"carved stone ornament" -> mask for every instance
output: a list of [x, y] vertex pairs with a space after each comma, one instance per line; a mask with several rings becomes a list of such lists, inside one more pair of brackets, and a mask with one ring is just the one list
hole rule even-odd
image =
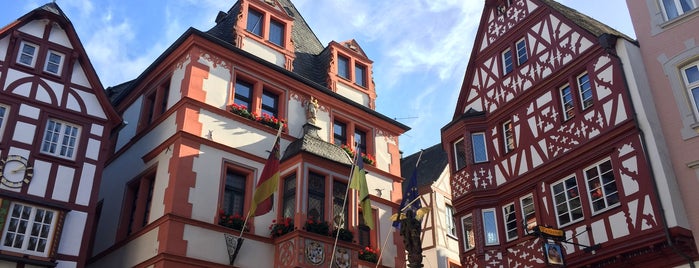
[[314, 265], [319, 265], [323, 263], [324, 261], [325, 254], [323, 245], [318, 242], [310, 240], [309, 240], [307, 241], [306, 242], [306, 257], [309, 263], [310, 263]]
[[335, 259], [334, 262], [333, 267], [340, 268], [346, 268], [351, 267], [351, 255], [349, 250], [345, 248], [337, 248], [335, 255]]

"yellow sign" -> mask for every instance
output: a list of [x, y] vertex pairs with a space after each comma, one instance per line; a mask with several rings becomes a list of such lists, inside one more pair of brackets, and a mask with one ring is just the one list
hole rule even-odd
[[560, 229], [556, 229], [542, 226], [538, 226], [534, 228], [537, 229], [538, 229], [539, 233], [549, 236], [554, 237], [561, 238], [561, 239], [565, 237], [564, 232], [564, 231]]

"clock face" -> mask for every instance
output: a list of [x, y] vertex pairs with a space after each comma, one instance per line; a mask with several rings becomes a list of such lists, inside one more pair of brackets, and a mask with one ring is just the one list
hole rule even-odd
[[10, 155], [4, 160], [0, 160], [0, 183], [7, 186], [7, 187], [16, 188], [22, 187], [23, 183], [29, 183], [33, 175], [33, 168], [28, 165], [26, 158], [19, 156], [14, 155]]

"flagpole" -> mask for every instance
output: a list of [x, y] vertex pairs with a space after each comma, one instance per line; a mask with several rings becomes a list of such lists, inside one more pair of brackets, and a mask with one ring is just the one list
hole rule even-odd
[[[246, 217], [244, 223], [242, 227], [239, 235], [238, 238], [239, 240], [242, 236], [249, 218], [252, 213], [248, 212]], [[278, 131], [275, 137], [273, 147], [275, 146], [277, 140], [281, 135], [283, 127], [283, 125], [281, 125], [278, 129]], [[261, 173], [260, 175], [262, 175]], [[254, 194], [254, 191], [253, 192]]]
[[[358, 153], [355, 153], [355, 155], [354, 159], [350, 159], [352, 162], [350, 172], [348, 179], [345, 195], [342, 207], [341, 212], [344, 216], [345, 210], [345, 206], [347, 202], [348, 193], [350, 188], [349, 186], [353, 176], [355, 167], [355, 161], [360, 157]], [[339, 236], [340, 229], [343, 227], [339, 227], [336, 234], [332, 251], [330, 266], [331, 264], [331, 268], [334, 261], [334, 260], [336, 249], [337, 244]], [[355, 147], [355, 152], [357, 152], [358, 143]], [[349, 154], [348, 157], [349, 159]]]
[[[376, 266], [374, 267], [378, 268], [380, 262], [382, 257], [383, 252], [387, 243], [389, 237], [392, 232], [388, 232], [385, 239], [377, 260]], [[415, 201], [419, 200], [419, 198], [415, 198], [415, 199], [404, 206], [403, 208], [399, 209], [398, 215], [398, 219], [400, 219], [400, 215], [406, 208], [411, 206]], [[418, 166], [421, 159], [422, 154], [425, 150], [421, 150], [417, 161], [415, 165], [416, 170]]]

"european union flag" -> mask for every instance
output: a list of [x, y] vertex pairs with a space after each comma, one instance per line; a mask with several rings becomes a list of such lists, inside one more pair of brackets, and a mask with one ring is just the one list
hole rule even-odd
[[[419, 194], [417, 186], [417, 166], [413, 172], [410, 179], [409, 179], [407, 188], [403, 195], [403, 198], [400, 205], [398, 215], [402, 214], [411, 209], [415, 214], [418, 209], [422, 208], [421, 207], [421, 201], [416, 199], [419, 199]], [[400, 229], [400, 221], [401, 217], [399, 216], [393, 223], [393, 227]], [[405, 206], [409, 204], [408, 208]]]

